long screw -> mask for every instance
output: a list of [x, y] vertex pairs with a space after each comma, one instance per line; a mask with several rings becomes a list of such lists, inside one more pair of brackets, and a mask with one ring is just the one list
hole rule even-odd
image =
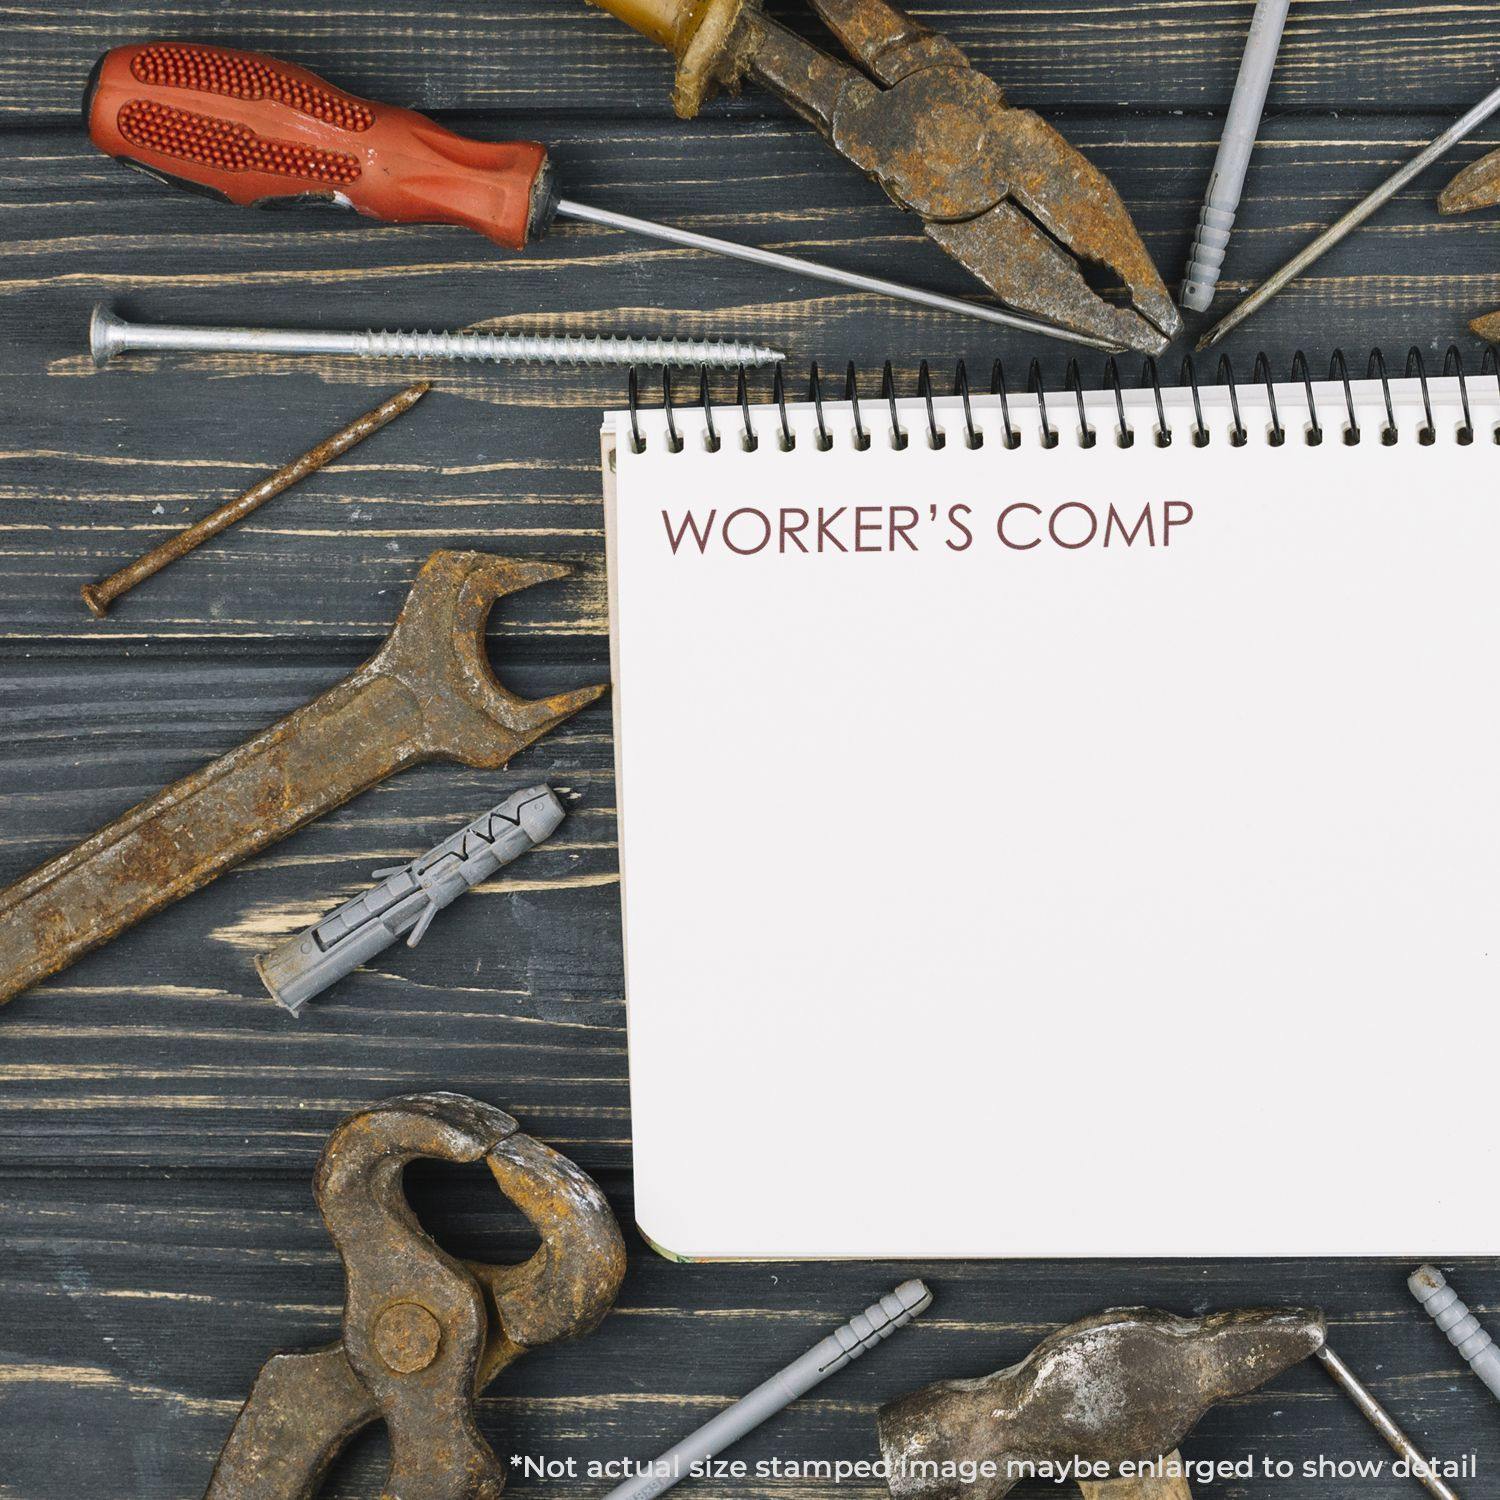
[[1408, 1285], [1411, 1292], [1493, 1395], [1500, 1399], [1500, 1348], [1450, 1286], [1441, 1272], [1431, 1264], [1424, 1264], [1408, 1278]]
[[82, 599], [95, 618], [104, 619], [112, 603], [135, 587], [245, 518], [264, 504], [330, 464], [410, 410], [431, 390], [431, 384], [424, 381], [401, 392], [193, 525], [184, 528], [140, 558], [97, 583], [85, 585], [81, 591]]
[[1411, 180], [1500, 108], [1500, 88], [1496, 88], [1321, 234], [1256, 289], [1199, 339], [1196, 348], [1200, 351], [1218, 342], [1390, 199]]
[[738, 341], [616, 337], [388, 331], [334, 332], [245, 328], [211, 328], [129, 323], [101, 305], [93, 310], [89, 339], [95, 364], [102, 367], [118, 355], [131, 352], [234, 353], [257, 355], [309, 355], [459, 361], [479, 361], [599, 366], [661, 365], [666, 366], [754, 367], [781, 363], [786, 357], [780, 350]]
[[1368, 1389], [1339, 1357], [1325, 1345], [1316, 1352], [1318, 1359], [1395, 1452], [1409, 1463], [1412, 1475], [1438, 1500], [1460, 1500], [1455, 1491], [1433, 1472], [1428, 1461]]

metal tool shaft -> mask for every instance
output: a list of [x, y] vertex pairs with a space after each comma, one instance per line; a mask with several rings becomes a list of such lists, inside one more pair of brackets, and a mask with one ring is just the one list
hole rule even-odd
[[1238, 206], [1277, 57], [1290, 0], [1257, 0], [1246, 44], [1180, 292], [1181, 305], [1195, 312], [1207, 311], [1212, 301]]
[[933, 1300], [930, 1292], [923, 1282], [913, 1280], [902, 1284], [798, 1359], [652, 1462], [643, 1473], [610, 1491], [604, 1500], [652, 1500], [690, 1476], [691, 1468], [718, 1454], [919, 1315]]
[[1110, 351], [1120, 350], [1121, 345], [1014, 313], [876, 277], [835, 268], [766, 249], [750, 246], [562, 199], [556, 205], [557, 216], [623, 230], [686, 248], [700, 250], [937, 310], [970, 317], [1044, 337]]
[[756, 367], [781, 363], [786, 357], [780, 350], [738, 341], [594, 336], [543, 336], [460, 332], [283, 330], [242, 327], [197, 327], [130, 323], [98, 307], [91, 323], [91, 347], [95, 364], [102, 367], [118, 355], [132, 352], [219, 353], [291, 356], [351, 356], [357, 358], [503, 362], [598, 366], [660, 365], [665, 366]]
[[1338, 1355], [1325, 1345], [1316, 1352], [1316, 1356], [1394, 1451], [1412, 1466], [1412, 1476], [1439, 1500], [1459, 1500], [1457, 1493], [1431, 1470], [1427, 1459]]
[[1390, 177], [1330, 226], [1239, 304], [1197, 342], [1199, 351], [1217, 343], [1399, 192], [1398, 191], [1500, 108], [1500, 87], [1496, 88]]
[[344, 455], [411, 409], [432, 389], [430, 383], [421, 382], [396, 395], [196, 523], [186, 527], [138, 559], [99, 582], [82, 586], [83, 601], [96, 618], [104, 618], [113, 602], [149, 578], [217, 536], [275, 498]]

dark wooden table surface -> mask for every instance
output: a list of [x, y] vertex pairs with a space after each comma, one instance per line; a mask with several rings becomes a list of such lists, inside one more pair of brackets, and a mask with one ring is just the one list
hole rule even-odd
[[[598, 679], [608, 670], [597, 417], [623, 393], [619, 375], [454, 367], [419, 413], [93, 623], [77, 589], [406, 382], [404, 369], [215, 358], [140, 361], [95, 374], [83, 352], [87, 310], [102, 297], [143, 318], [705, 333], [763, 337], [827, 368], [1002, 357], [1019, 372], [1033, 355], [1060, 382], [1065, 348], [609, 233], [570, 227], [522, 258], [455, 231], [374, 227], [332, 215], [241, 215], [164, 191], [94, 155], [78, 127], [79, 92], [103, 48], [159, 35], [212, 38], [296, 57], [354, 90], [424, 108], [475, 134], [545, 138], [577, 198], [963, 293], [971, 284], [883, 196], [764, 95], [722, 102], [691, 126], [670, 117], [665, 56], [579, 0], [226, 4], [221, 0], [9, 0], [0, 18], [0, 880], [9, 880], [342, 677], [382, 638], [420, 561], [455, 544], [570, 562], [576, 574], [503, 609], [493, 651], [507, 680], [532, 693]], [[11, 1004], [0, 1017], [0, 1491], [7, 1500], [196, 1496], [263, 1357], [334, 1334], [342, 1280], [309, 1193], [325, 1134], [346, 1110], [407, 1090], [449, 1087], [498, 1103], [595, 1174], [630, 1223], [630, 1145], [609, 713], [597, 707], [497, 775], [429, 767], [391, 781]], [[499, 1451], [591, 1460], [653, 1453], [908, 1272], [929, 1276], [939, 1300], [921, 1324], [745, 1444], [747, 1459], [869, 1457], [876, 1404], [927, 1379], [1009, 1364], [1057, 1322], [1130, 1301], [1188, 1311], [1245, 1303], [1316, 1303], [1328, 1309], [1340, 1348], [1429, 1449], [1486, 1466], [1465, 1497], [1500, 1496], [1500, 1411], [1405, 1294], [1406, 1261], [671, 1266], [631, 1236], [632, 1264], [616, 1315], [589, 1341], [535, 1355], [501, 1379], [481, 1409]], [[922, 12], [1111, 173], [1171, 282], [1179, 275], [1249, 19], [1249, 0], [1048, 0], [1034, 5], [955, 0]], [[1230, 258], [1229, 290], [1251, 284], [1494, 83], [1500, 10], [1485, 0], [1298, 0]], [[1480, 309], [1500, 303], [1500, 214], [1440, 222], [1433, 208], [1440, 167], [1268, 308], [1228, 348], [1243, 372], [1263, 346], [1284, 371], [1294, 349], [1443, 353]], [[519, 786], [546, 776], [586, 794], [561, 836], [435, 928], [417, 955], [399, 949], [294, 1022], [262, 994], [252, 955]], [[1314, 1365], [1210, 1416], [1186, 1449], [1195, 1458], [1390, 1456]], [[418, 1172], [413, 1188], [429, 1224], [457, 1252], [501, 1260], [526, 1248], [483, 1174]], [[1388, 1474], [1366, 1482], [1227, 1480], [1206, 1490], [1223, 1496], [1411, 1497], [1415, 1486]], [[1320, 1116], [1314, 1059], [1266, 1082], [1262, 1108], [1299, 1111], [1309, 1133], [1360, 1127]], [[340, 1497], [377, 1493], [384, 1437], [359, 1443], [328, 1488]], [[1140, 1170], [1167, 1215], [1193, 1209], [1168, 1153]], [[1457, 1280], [1479, 1308], [1500, 1303], [1500, 1258], [1460, 1265]], [[734, 1494], [827, 1494], [828, 1484], [755, 1479]], [[600, 1493], [607, 1485], [515, 1479], [516, 1495]], [[1500, 142], [1494, 124], [1454, 154], [1453, 167]], [[889, 1098], [895, 1127], [941, 1130], [942, 1120], [902, 1120], [899, 1082]], [[993, 1143], [992, 1191], [1005, 1192], [1005, 1144]], [[1467, 1059], [1481, 1087], [1494, 1059]]]

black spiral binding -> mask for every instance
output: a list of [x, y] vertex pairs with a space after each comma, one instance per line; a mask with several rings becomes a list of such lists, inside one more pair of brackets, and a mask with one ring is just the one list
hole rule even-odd
[[[1366, 437], [1357, 417], [1349, 365], [1342, 350], [1332, 352], [1327, 380], [1342, 386], [1345, 410], [1339, 432], [1345, 445], [1358, 445]], [[1305, 444], [1317, 447], [1325, 438], [1307, 357], [1298, 350], [1291, 361], [1290, 383], [1302, 386], [1306, 411]], [[1062, 394], [1072, 397], [1077, 409], [1077, 438], [1082, 447], [1094, 447], [1100, 435], [1088, 418], [1083, 380], [1077, 359], [1067, 362]], [[1386, 446], [1399, 441], [1388, 366], [1378, 347], [1368, 357], [1367, 378], [1381, 384], [1385, 411], [1378, 438]], [[1117, 446], [1131, 447], [1138, 437], [1126, 414], [1123, 378], [1113, 355], [1105, 363], [1103, 388], [1114, 394], [1117, 416], [1112, 435]], [[1272, 447], [1285, 445], [1287, 431], [1278, 407], [1269, 359], [1263, 352], [1256, 357], [1250, 383], [1264, 387], [1271, 426], [1266, 439]], [[1403, 375], [1418, 380], [1425, 410], [1417, 441], [1427, 446], [1437, 442], [1427, 370], [1421, 350], [1414, 346], [1408, 352]], [[1167, 419], [1161, 380], [1155, 358], [1146, 358], [1138, 385], [1154, 391], [1157, 421], [1149, 437], [1158, 447], [1170, 447], [1176, 437]], [[1463, 416], [1455, 441], [1471, 445], [1475, 437], [1462, 352], [1452, 344], [1446, 352], [1441, 375], [1457, 379]], [[927, 446], [945, 448], [949, 435], [939, 422], [930, 365], [921, 361], [915, 396], [924, 404]], [[1240, 410], [1240, 386], [1227, 354], [1218, 360], [1215, 380], [1228, 391], [1231, 417], [1230, 445], [1244, 447], [1250, 438]], [[1191, 393], [1193, 416], [1190, 440], [1197, 448], [1209, 445], [1212, 436], [1203, 416], [1199, 376], [1191, 355], [1183, 360], [1180, 386]], [[901, 421], [893, 363], [883, 364], [878, 401], [888, 408], [892, 447], [908, 448], [911, 435]], [[1026, 390], [1037, 399], [1042, 447], [1057, 448], [1060, 435], [1048, 412], [1047, 394], [1039, 360], [1030, 361]], [[962, 400], [965, 445], [971, 449], [983, 446], [985, 436], [975, 425], [966, 362], [957, 361], [952, 394]], [[999, 398], [1004, 447], [1019, 447], [1023, 436], [1011, 419], [1008, 388], [1000, 359], [992, 364], [989, 393]], [[795, 449], [797, 440], [788, 415], [785, 373], [778, 366], [773, 375], [772, 402], [777, 412], [776, 443], [783, 452]], [[854, 446], [861, 451], [870, 448], [855, 365], [847, 364], [842, 401], [850, 407], [854, 422]], [[834, 446], [823, 412], [828, 395], [817, 363], [809, 371], [809, 399], [816, 413], [815, 448], [825, 452]], [[747, 371], [739, 367], [734, 402], [740, 413], [740, 445], [749, 452], [760, 446], [752, 419]], [[705, 413], [705, 447], [717, 452], [722, 444], [711, 396], [708, 368], [700, 370], [696, 405]], [[669, 452], [681, 452], [685, 444], [675, 419], [682, 406], [676, 401], [670, 371], [661, 379]], [[638, 374], [632, 369], [628, 381], [629, 447], [639, 454], [647, 445], [638, 420], [641, 408]], [[1500, 393], [1500, 359], [1493, 348], [1486, 348], [1478, 375], [1493, 377]], [[1500, 444], [1499, 424], [1491, 435]]]

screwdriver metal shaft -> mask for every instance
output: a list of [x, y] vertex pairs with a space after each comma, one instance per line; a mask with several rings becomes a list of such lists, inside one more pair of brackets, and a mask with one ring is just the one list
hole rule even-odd
[[623, 230], [682, 247], [700, 250], [945, 312], [971, 317], [1036, 335], [1113, 352], [1120, 350], [1120, 345], [1008, 311], [876, 277], [833, 267], [784, 254], [562, 199], [555, 205], [556, 216]]
[[1496, 88], [1321, 234], [1243, 300], [1197, 341], [1198, 352], [1218, 342], [1398, 193], [1412, 179], [1500, 109], [1500, 88]]

